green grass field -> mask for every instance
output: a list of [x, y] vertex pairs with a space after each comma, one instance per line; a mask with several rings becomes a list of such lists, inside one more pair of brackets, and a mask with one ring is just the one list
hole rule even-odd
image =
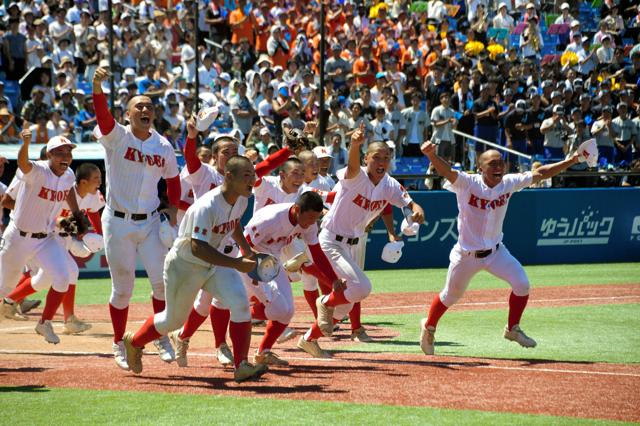
[[[79, 390], [54, 388], [3, 387], [0, 373], [0, 404], [19, 414], [6, 417], [0, 424], [19, 422], [25, 424], [184, 424], [223, 423], [247, 425], [332, 424], [420, 424], [449, 425], [470, 424], [485, 425], [546, 424], [618, 424], [606, 421], [479, 411], [308, 401], [220, 396]], [[640, 304], [595, 305], [546, 307], [529, 306], [521, 326], [540, 343], [535, 350], [525, 351], [502, 338], [502, 330], [506, 321], [507, 309], [447, 312], [438, 328], [436, 352], [444, 355], [512, 359], [553, 360], [579, 362], [640, 363]], [[626, 263], [619, 264], [534, 266], [526, 267], [533, 287], [553, 286], [640, 283], [640, 265]], [[340, 351], [363, 351], [409, 353], [419, 353], [419, 315], [415, 314], [364, 315], [363, 322], [396, 330], [400, 336], [381, 343], [346, 345]], [[443, 286], [446, 269], [421, 270], [369, 271], [375, 293], [439, 291]], [[106, 279], [81, 280], [77, 292], [77, 304], [105, 304], [109, 297], [111, 283]], [[469, 289], [505, 288], [506, 284], [483, 272], [475, 278]], [[137, 279], [132, 302], [148, 302], [150, 289], [147, 279]], [[294, 285], [296, 294], [301, 294], [301, 285]]]
[[[640, 265], [632, 263], [589, 264], [587, 269], [584, 265], [557, 265], [531, 266], [525, 267], [533, 287], [576, 285], [640, 283]], [[446, 269], [422, 269], [418, 270], [402, 270], [368, 271], [367, 273], [373, 284], [373, 293], [440, 291], [444, 284], [446, 276]], [[84, 279], [78, 284], [77, 293], [77, 304], [103, 304], [108, 302], [110, 293], [110, 279]], [[484, 271], [475, 277], [468, 289], [475, 289], [504, 288], [508, 285]], [[146, 278], [137, 278], [131, 303], [148, 301], [150, 297], [150, 284]], [[293, 287], [295, 296], [302, 295], [302, 283], [294, 283]], [[41, 292], [30, 297], [44, 299], [46, 292]]]
[[540, 425], [606, 425], [623, 424], [618, 422], [478, 411], [377, 405], [265, 399], [236, 398], [221, 396], [187, 395], [173, 394], [105, 391], [84, 391], [68, 389], [53, 389], [0, 387], [0, 393], [3, 405], [18, 413], [21, 424], [45, 425], [52, 424], [135, 424], [172, 425], [195, 424], [280, 425], [309, 425], [313, 424], [346, 425], [461, 425], [513, 425], [517, 424]]

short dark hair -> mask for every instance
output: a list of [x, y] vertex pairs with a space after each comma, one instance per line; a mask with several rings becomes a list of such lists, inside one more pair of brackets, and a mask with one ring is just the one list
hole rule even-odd
[[287, 173], [290, 169], [296, 165], [300, 165], [302, 166], [303, 164], [299, 158], [295, 157], [290, 157], [282, 166], [281, 170], [285, 173]]
[[308, 211], [322, 212], [324, 208], [322, 197], [317, 193], [313, 191], [308, 191], [303, 193], [297, 198], [295, 203], [300, 209], [300, 214]]
[[79, 184], [81, 180], [89, 180], [92, 174], [100, 170], [98, 166], [92, 163], [87, 162], [79, 165], [75, 172], [76, 176], [76, 183]]
[[230, 173], [234, 175], [238, 175], [237, 174], [241, 168], [247, 165], [252, 165], [251, 161], [246, 157], [238, 155], [234, 155], [228, 159], [225, 165], [225, 173]]

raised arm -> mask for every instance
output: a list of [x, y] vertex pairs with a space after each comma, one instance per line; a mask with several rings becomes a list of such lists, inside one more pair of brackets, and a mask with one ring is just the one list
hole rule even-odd
[[93, 98], [96, 115], [96, 119], [102, 135], [107, 135], [112, 131], [115, 126], [115, 121], [109, 110], [106, 97], [102, 91], [102, 83], [109, 75], [109, 71], [105, 68], [98, 68], [94, 74], [93, 81]]
[[423, 143], [421, 147], [421, 151], [427, 156], [434, 166], [439, 175], [444, 176], [452, 185], [457, 180], [458, 174], [456, 171], [452, 170], [450, 164], [436, 154], [436, 145], [428, 141]]
[[349, 153], [347, 169], [344, 179], [352, 179], [357, 176], [360, 172], [360, 149], [363, 144], [365, 140], [365, 136], [366, 132], [364, 121], [361, 121], [358, 128], [351, 137], [351, 143], [349, 149]]
[[201, 162], [196, 153], [196, 140], [198, 133], [195, 122], [195, 120], [192, 116], [187, 123], [187, 136], [185, 144], [184, 153], [186, 164], [189, 174], [192, 174], [198, 171], [201, 166]]
[[569, 158], [562, 161], [551, 164], [544, 165], [532, 172], [533, 178], [532, 183], [534, 184], [539, 182], [545, 179], [551, 178], [557, 175], [573, 165], [579, 163], [578, 153], [576, 152]]
[[26, 174], [30, 173], [33, 168], [31, 161], [29, 160], [28, 151], [32, 136], [32, 132], [26, 122], [24, 129], [21, 133], [21, 138], [23, 141], [18, 153], [17, 162], [18, 167], [22, 173], [26, 175]]

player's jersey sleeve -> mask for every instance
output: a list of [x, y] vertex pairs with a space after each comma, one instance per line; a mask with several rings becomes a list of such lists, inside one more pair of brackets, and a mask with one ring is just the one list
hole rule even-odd
[[528, 171], [523, 173], [518, 173], [508, 174], [503, 177], [503, 180], [505, 184], [505, 192], [518, 192], [524, 188], [529, 187], [532, 183], [533, 175], [531, 171]]
[[211, 229], [218, 224], [214, 209], [208, 208], [198, 208], [193, 213], [192, 228], [190, 231], [192, 239], [196, 239], [204, 242], [209, 243]]
[[[278, 229], [278, 227], [275, 218], [272, 218], [267, 220], [257, 220], [253, 223], [248, 224], [245, 228], [245, 235], [251, 242], [255, 246], [263, 245], [261, 244], [272, 235], [272, 231]], [[257, 214], [261, 216], [259, 212]]]
[[0, 197], [2, 196], [6, 193], [7, 187], [4, 183], [0, 182]]
[[178, 168], [176, 156], [170, 144], [167, 144], [165, 154], [166, 161], [162, 176], [163, 178], [167, 179], [175, 177], [179, 175], [179, 170]]
[[302, 238], [307, 245], [313, 245], [318, 244], [318, 229], [317, 224], [314, 224], [305, 230], [303, 230]]
[[339, 175], [339, 177], [343, 183], [344, 188], [349, 188], [356, 185], [360, 184], [363, 179], [368, 179], [368, 178], [362, 168], [361, 167], [358, 173], [355, 177], [354, 177], [350, 179], [346, 179], [346, 168], [344, 174], [340, 177]]
[[115, 122], [115, 126], [108, 135], [102, 135], [102, 134], [98, 125], [95, 127], [93, 132], [95, 136], [99, 143], [109, 150], [114, 149], [125, 143], [126, 132], [126, 128], [119, 123]]
[[44, 182], [46, 178], [47, 170], [48, 166], [45, 162], [41, 161], [37, 161], [31, 163], [33, 167], [29, 173], [25, 174], [18, 168], [16, 175], [19, 179], [29, 184], [34, 185], [40, 182]]
[[401, 208], [406, 206], [410, 204], [412, 200], [410, 196], [404, 187], [396, 180], [392, 178], [389, 178], [390, 184], [389, 186], [388, 197], [387, 199], [389, 203], [397, 207]]
[[449, 191], [453, 192], [457, 194], [463, 193], [467, 191], [469, 187], [471, 182], [471, 178], [468, 174], [464, 172], [458, 171], [458, 177], [453, 184], [449, 181], [447, 179], [443, 187], [443, 188]]

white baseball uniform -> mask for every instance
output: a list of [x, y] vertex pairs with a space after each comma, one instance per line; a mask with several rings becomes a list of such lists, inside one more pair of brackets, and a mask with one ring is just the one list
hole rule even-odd
[[[290, 212], [295, 203], [281, 203], [263, 207], [257, 211], [245, 227], [245, 235], [248, 241], [256, 251], [270, 254], [278, 258], [282, 257], [282, 251], [295, 240], [302, 241], [308, 245], [318, 244], [318, 229], [316, 223], [305, 230], [298, 225], [292, 225], [290, 218]], [[246, 274], [241, 275], [249, 296], [256, 296], [265, 306], [265, 312], [267, 319], [279, 322], [283, 324], [289, 324], [294, 314], [294, 303], [291, 285], [285, 270], [281, 267], [278, 276], [269, 283], [260, 282], [257, 286], [253, 284], [253, 280]]]
[[211, 265], [193, 255], [191, 249], [191, 239], [198, 239], [221, 251], [226, 240], [235, 228], [241, 226], [240, 220], [248, 204], [247, 197], [239, 197], [234, 205], [228, 204], [221, 192], [221, 187], [217, 187], [196, 200], [186, 213], [180, 227], [178, 236], [167, 256], [164, 265], [164, 276], [166, 300], [166, 309], [154, 316], [154, 325], [159, 334], [165, 334], [182, 326], [186, 320], [199, 290], [204, 289], [226, 305], [231, 312], [231, 322], [250, 322], [250, 307], [247, 295], [238, 271], [231, 268]]
[[4, 297], [10, 293], [20, 278], [23, 266], [29, 262], [44, 269], [51, 276], [54, 289], [65, 293], [72, 278], [67, 267], [69, 254], [54, 234], [55, 220], [63, 208], [70, 190], [74, 184], [75, 178], [73, 171], [69, 168], [60, 176], [56, 176], [50, 168], [47, 161], [31, 162], [33, 168], [27, 175], [18, 170], [17, 176], [21, 183], [17, 185], [16, 203], [12, 219], [1, 241], [0, 254], [0, 297]]
[[317, 190], [324, 191], [328, 192], [332, 190], [336, 183], [331, 176], [327, 175], [327, 176], [318, 175], [312, 182], [307, 184]]
[[164, 300], [164, 288], [162, 274], [162, 266], [167, 251], [159, 237], [160, 216], [156, 213], [160, 203], [157, 191], [158, 181], [162, 178], [169, 179], [178, 175], [177, 161], [173, 148], [166, 139], [153, 130], [149, 138], [143, 141], [134, 136], [129, 126], [125, 127], [117, 123], [108, 135], [102, 135], [98, 125], [93, 132], [106, 150], [105, 163], [107, 190], [107, 205], [102, 215], [103, 231], [105, 239], [105, 251], [112, 279], [112, 290], [110, 304], [117, 309], [123, 309], [127, 307], [132, 294], [135, 276], [136, 253], [140, 256], [152, 286], [154, 299]]
[[470, 175], [460, 171], [454, 185], [447, 181], [444, 188], [456, 194], [458, 209], [458, 229], [459, 237], [450, 254], [450, 262], [445, 287], [440, 294], [440, 301], [449, 308], [461, 298], [473, 276], [482, 269], [508, 282], [516, 296], [526, 296], [529, 291], [529, 281], [523, 268], [502, 243], [502, 228], [509, 201], [512, 194], [532, 184], [532, 172], [505, 175], [500, 183], [491, 189], [484, 182], [481, 175]]
[[[83, 198], [78, 194], [75, 185], [72, 189], [75, 193], [79, 209], [84, 213], [93, 213], [97, 212], [105, 206], [105, 201], [99, 189], [95, 194], [88, 193]], [[31, 283], [33, 289], [37, 291], [48, 289], [52, 284], [52, 276], [48, 273], [43, 268], [39, 268], [33, 276]], [[70, 256], [63, 260], [67, 262], [67, 266], [70, 276], [74, 277], [68, 282], [72, 284], [77, 283], [79, 272], [77, 262]], [[55, 238], [59, 239], [65, 249], [69, 250], [73, 236], [65, 235], [61, 229], [56, 228], [55, 233]], [[67, 217], [71, 215], [71, 209], [66, 201], [60, 215], [62, 217]]]
[[[0, 182], [0, 200], [6, 192], [7, 188], [7, 185], [3, 184], [5, 183]], [[3, 234], [2, 224], [3, 218], [4, 220], [3, 214], [0, 210], [0, 238], [1, 238]]]
[[344, 293], [345, 297], [350, 303], [346, 305], [338, 305], [334, 311], [334, 319], [341, 319], [350, 312], [353, 304], [362, 300], [367, 297], [371, 290], [371, 283], [352, 256], [352, 249], [365, 234], [365, 228], [370, 221], [381, 213], [387, 203], [401, 208], [409, 205], [412, 201], [406, 190], [397, 181], [386, 173], [377, 185], [373, 184], [367, 174], [366, 168], [362, 167], [355, 178], [340, 180], [335, 188], [336, 193], [335, 198], [328, 212], [323, 219], [319, 238], [320, 244], [330, 261], [338, 277], [347, 280], [347, 287]]
[[224, 181], [224, 175], [219, 173], [215, 167], [202, 163], [195, 173], [190, 174], [186, 165], [180, 173], [181, 187], [181, 198], [180, 202], [182, 208], [178, 210], [178, 223], [180, 223], [188, 207], [197, 199], [212, 189], [221, 185]]

